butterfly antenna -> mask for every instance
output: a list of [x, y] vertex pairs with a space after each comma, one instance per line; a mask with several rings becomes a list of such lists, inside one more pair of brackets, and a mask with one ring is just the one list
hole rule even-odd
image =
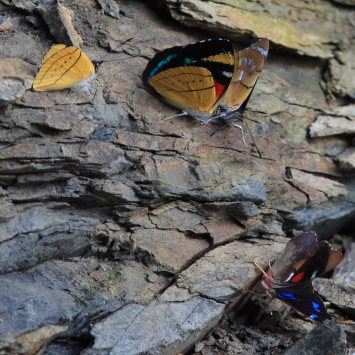
[[269, 259], [268, 266], [269, 264], [269, 269], [272, 275], [275, 276], [275, 274], [272, 269], [271, 262]]
[[[139, 48], [135, 47], [138, 49], [138, 53], [128, 57], [124, 57], [111, 60], [108, 60], [104, 61], [103, 59], [107, 57], [110, 53], [111, 52], [106, 53], [99, 61], [96, 61], [97, 65], [99, 65], [103, 63], [104, 62], [110, 62], [125, 59], [129, 58], [134, 57], [140, 56], [141, 53]], [[123, 46], [127, 43], [134, 39], [133, 38], [133, 37], [125, 40], [116, 46], [112, 48], [112, 50], [116, 50], [116, 48]], [[125, 51], [123, 50], [119, 52], [117, 53], [124, 53]]]
[[110, 60], [105, 61], [101, 61], [100, 64], [104, 62], [106, 63], [107, 62], [112, 62], [126, 59], [130, 58], [139, 57], [141, 54], [139, 49], [139, 53], [134, 55], [123, 57], [118, 58]]
[[260, 158], [262, 158], [262, 156], [257, 146], [253, 136], [249, 127], [245, 119], [244, 123], [245, 122], [247, 129], [252, 139], [254, 145], [257, 151]]
[[265, 277], [269, 277], [268, 276], [264, 269], [254, 261], [253, 260], [254, 265], [260, 270]]

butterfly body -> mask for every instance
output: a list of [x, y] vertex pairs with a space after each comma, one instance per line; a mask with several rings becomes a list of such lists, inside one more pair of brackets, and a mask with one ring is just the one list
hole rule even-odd
[[95, 67], [89, 58], [80, 48], [73, 46], [67, 46], [63, 44], [58, 44], [51, 48], [43, 59], [42, 65], [34, 81], [33, 89], [37, 91], [44, 91], [59, 90], [72, 87], [73, 86], [83, 82], [92, 77], [96, 72]]
[[321, 299], [313, 290], [312, 279], [325, 272], [332, 270], [341, 262], [342, 258], [341, 250], [333, 250], [327, 241], [318, 241], [318, 235], [314, 232], [304, 232], [288, 242], [283, 253], [278, 257], [272, 267], [264, 275], [262, 283], [269, 293], [292, 307], [299, 312], [319, 322], [329, 318], [329, 316]]
[[[212, 120], [221, 118], [227, 121], [234, 116], [238, 110], [244, 110], [253, 88], [260, 74], [266, 57], [269, 43], [267, 39], [262, 39], [243, 51], [236, 52], [231, 41], [223, 38], [216, 38], [192, 43], [185, 46], [169, 48], [158, 53], [154, 58], [150, 60], [142, 76], [142, 80], [151, 92], [174, 107], [181, 109], [184, 113], [192, 116], [202, 123], [206, 123]], [[263, 60], [259, 59], [261, 51], [265, 55]], [[256, 45], [262, 40], [263, 47]], [[219, 107], [223, 102], [223, 107]]]

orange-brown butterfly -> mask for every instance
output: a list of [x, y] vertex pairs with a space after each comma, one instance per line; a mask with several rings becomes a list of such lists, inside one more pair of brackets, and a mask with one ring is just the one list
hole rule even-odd
[[42, 91], [59, 90], [69, 88], [90, 78], [96, 72], [95, 63], [96, 65], [100, 62], [93, 63], [85, 53], [79, 48], [75, 46], [67, 46], [63, 44], [53, 45], [44, 58], [40, 69], [34, 81], [33, 89], [37, 91]]
[[238, 52], [234, 50], [233, 43], [229, 39], [217, 38], [192, 43], [185, 46], [172, 47], [159, 52], [148, 64], [142, 75], [142, 80], [151, 92], [170, 104], [184, 111], [176, 116], [191, 115], [202, 123], [206, 123], [217, 118], [222, 118], [230, 124], [236, 119], [241, 119], [250, 96], [263, 68], [268, 53], [269, 45], [269, 39], [260, 39], [249, 47]]
[[[106, 55], [101, 60], [92, 62], [88, 56], [79, 48], [75, 46], [67, 46], [63, 44], [57, 44], [50, 48], [43, 60], [41, 67], [34, 80], [33, 89], [37, 91], [46, 91], [66, 89], [90, 79], [96, 72], [98, 68], [103, 62], [107, 62], [119, 60], [137, 56], [138, 54], [127, 57], [104, 61], [102, 60]], [[121, 46], [126, 43], [132, 40], [134, 38], [130, 38], [120, 43]]]

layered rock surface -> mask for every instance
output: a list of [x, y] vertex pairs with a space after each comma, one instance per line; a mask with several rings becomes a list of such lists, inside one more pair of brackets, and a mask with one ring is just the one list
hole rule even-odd
[[[260, 273], [253, 262], [266, 266], [282, 249], [292, 229], [316, 230], [324, 239], [353, 223], [355, 212], [353, 166], [341, 164], [344, 154], [351, 149], [349, 139], [354, 132], [349, 129], [319, 138], [308, 138], [308, 128], [321, 114], [339, 118], [340, 128], [348, 115], [334, 111], [326, 100], [328, 94], [338, 94], [350, 101], [353, 89], [348, 81], [333, 81], [334, 63], [342, 58], [340, 52], [352, 54], [349, 37], [353, 28], [348, 9], [326, 2], [288, 4], [289, 10], [277, 1], [266, 6], [256, 2], [167, 1], [163, 7], [179, 22], [139, 1], [121, 2], [117, 8], [111, 1], [62, 1], [60, 6], [53, 0], [42, 2], [1, 0], [0, 5], [0, 115], [0, 335], [0, 352], [33, 354], [47, 346], [46, 354], [174, 354], [188, 350], [221, 322], [232, 303], [236, 305], [255, 284]], [[201, 126], [190, 117], [163, 120], [177, 112], [150, 95], [143, 87], [140, 78], [149, 58], [166, 47], [183, 44], [217, 35], [232, 38], [240, 47], [251, 42], [253, 37], [270, 37], [270, 54], [245, 116], [260, 123], [248, 122], [263, 158], [259, 158], [246, 129], [247, 146], [243, 144], [239, 130], [232, 127], [212, 135], [217, 125]], [[65, 41], [81, 43], [81, 48], [94, 60], [134, 57], [102, 64], [95, 79], [87, 86], [53, 92], [34, 92], [29, 86], [50, 44]], [[337, 67], [337, 72], [352, 70], [345, 59]], [[304, 321], [296, 333], [301, 335], [310, 327]], [[325, 63], [329, 63], [328, 77], [323, 77]]]

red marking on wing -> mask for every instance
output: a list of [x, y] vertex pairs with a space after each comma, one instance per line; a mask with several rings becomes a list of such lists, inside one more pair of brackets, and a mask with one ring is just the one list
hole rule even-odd
[[305, 274], [306, 273], [302, 272], [297, 274], [289, 281], [294, 282], [298, 282], [302, 281], [303, 278]]
[[221, 97], [225, 90], [225, 85], [222, 84], [215, 80], [214, 79], [214, 84], [216, 92], [216, 96], [219, 98]]

